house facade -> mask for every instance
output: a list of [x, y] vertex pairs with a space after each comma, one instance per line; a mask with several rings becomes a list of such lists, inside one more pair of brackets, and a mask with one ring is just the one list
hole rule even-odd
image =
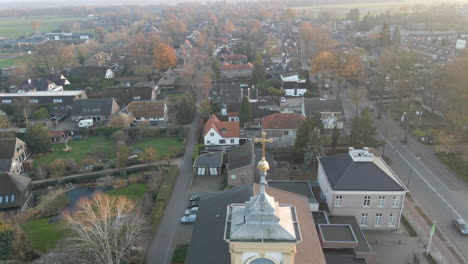
[[206, 153], [199, 156], [195, 159], [193, 166], [194, 174], [200, 176], [205, 175], [216, 176], [220, 176], [222, 173], [223, 158], [223, 154], [222, 152], [219, 152], [215, 153]]
[[19, 174], [23, 172], [23, 162], [28, 159], [30, 155], [26, 143], [21, 140], [17, 138], [11, 139], [0, 139], [0, 172], [5, 172], [10, 173]]
[[239, 145], [240, 137], [240, 131], [239, 122], [225, 122], [221, 121], [214, 115], [212, 115], [209, 120], [205, 124], [203, 133], [204, 141], [204, 145], [209, 145], [230, 146]]
[[0, 212], [13, 212], [22, 211], [29, 207], [32, 203], [32, 194], [31, 179], [17, 174], [10, 173], [4, 172], [0, 172]]
[[296, 138], [297, 131], [302, 123], [304, 122], [305, 118], [304, 116], [298, 114], [288, 113], [276, 113], [267, 116], [262, 119], [261, 122], [262, 129], [266, 132], [269, 138], [273, 139], [273, 143], [268, 145], [268, 147], [275, 148], [288, 148], [293, 146]]
[[281, 89], [285, 91], [285, 95], [287, 96], [291, 96], [295, 97], [302, 96], [307, 92], [306, 80], [305, 79], [301, 79], [297, 73], [292, 73], [288, 74], [281, 74]]
[[73, 121], [77, 122], [83, 119], [91, 119], [95, 122], [107, 121], [111, 119], [112, 115], [116, 114], [120, 110], [119, 106], [116, 101], [112, 98], [104, 98], [102, 99], [85, 99], [75, 100], [72, 106], [72, 110], [71, 117]]
[[131, 112], [134, 119], [133, 122], [140, 122], [144, 121], [155, 122], [163, 122], [167, 121], [167, 117], [168, 111], [167, 105], [165, 101], [133, 101], [126, 107], [125, 112], [129, 113]]
[[231, 147], [228, 155], [227, 174], [227, 182], [228, 186], [240, 186], [248, 184], [251, 184], [255, 182], [255, 173], [256, 169], [255, 162], [255, 156], [253, 143], [250, 142], [243, 145]]
[[350, 148], [349, 153], [319, 158], [318, 175], [318, 182], [330, 211], [330, 215], [345, 216], [354, 216], [362, 229], [373, 230], [398, 230], [406, 192], [406, 188], [390, 168], [381, 157], [376, 157], [366, 149], [356, 149]]
[[251, 63], [241, 64], [232, 64], [224, 63], [220, 68], [221, 74], [221, 78], [226, 79], [249, 79], [251, 78], [253, 73], [254, 67]]

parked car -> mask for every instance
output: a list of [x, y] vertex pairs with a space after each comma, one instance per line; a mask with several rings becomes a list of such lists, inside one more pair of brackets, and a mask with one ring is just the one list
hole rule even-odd
[[281, 103], [285, 103], [286, 101], [285, 97], [281, 97]]
[[192, 194], [190, 197], [190, 201], [199, 201], [201, 196], [200, 194], [196, 193], [197, 194]]
[[197, 214], [198, 210], [199, 207], [193, 207], [189, 209], [186, 209], [185, 211], [185, 215]]
[[199, 203], [199, 200], [194, 200], [196, 201], [190, 201], [187, 206], [188, 209], [195, 207], [198, 207]]
[[83, 119], [78, 122], [78, 127], [81, 128], [88, 128], [92, 126], [93, 126], [93, 120], [91, 119]]
[[468, 225], [465, 220], [461, 219], [453, 219], [452, 222], [457, 230], [462, 234], [464, 235], [468, 235]]
[[186, 215], [181, 218], [180, 221], [183, 224], [191, 224], [195, 223], [196, 219], [196, 214], [189, 214], [191, 215]]

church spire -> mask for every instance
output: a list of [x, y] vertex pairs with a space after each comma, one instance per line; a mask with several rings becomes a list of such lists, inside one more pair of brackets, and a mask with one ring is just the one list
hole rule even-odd
[[269, 164], [266, 160], [266, 143], [273, 143], [273, 139], [267, 139], [266, 136], [266, 132], [264, 131], [263, 130], [261, 134], [262, 138], [258, 138], [254, 139], [255, 144], [256, 143], [261, 143], [262, 145], [262, 157], [257, 166], [257, 168], [260, 172], [261, 179], [260, 180], [260, 193], [265, 193], [266, 180], [266, 176], [267, 172], [269, 169]]

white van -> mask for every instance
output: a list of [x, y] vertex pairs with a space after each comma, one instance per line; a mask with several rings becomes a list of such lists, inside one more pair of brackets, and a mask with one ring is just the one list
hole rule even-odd
[[81, 128], [88, 128], [92, 126], [93, 124], [93, 120], [91, 119], [83, 119], [78, 122], [78, 127]]

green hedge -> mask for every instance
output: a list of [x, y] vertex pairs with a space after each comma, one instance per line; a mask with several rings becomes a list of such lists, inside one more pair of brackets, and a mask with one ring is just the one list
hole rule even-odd
[[194, 160], [200, 155], [200, 151], [205, 149], [207, 147], [203, 144], [199, 144], [195, 145], [193, 150], [192, 157], [192, 161], [196, 161]]
[[162, 183], [151, 212], [149, 218], [150, 218], [150, 222], [154, 230], [156, 230], [164, 214], [166, 206], [169, 200], [174, 186], [178, 175], [178, 166], [171, 166], [168, 171]]
[[[13, 236], [13, 232], [8, 228], [4, 228], [4, 230], [0, 230], [0, 260], [7, 260], [11, 259], [13, 251], [13, 241], [14, 237]], [[0, 221], [0, 229], [2, 229], [1, 225], [3, 224]]]

